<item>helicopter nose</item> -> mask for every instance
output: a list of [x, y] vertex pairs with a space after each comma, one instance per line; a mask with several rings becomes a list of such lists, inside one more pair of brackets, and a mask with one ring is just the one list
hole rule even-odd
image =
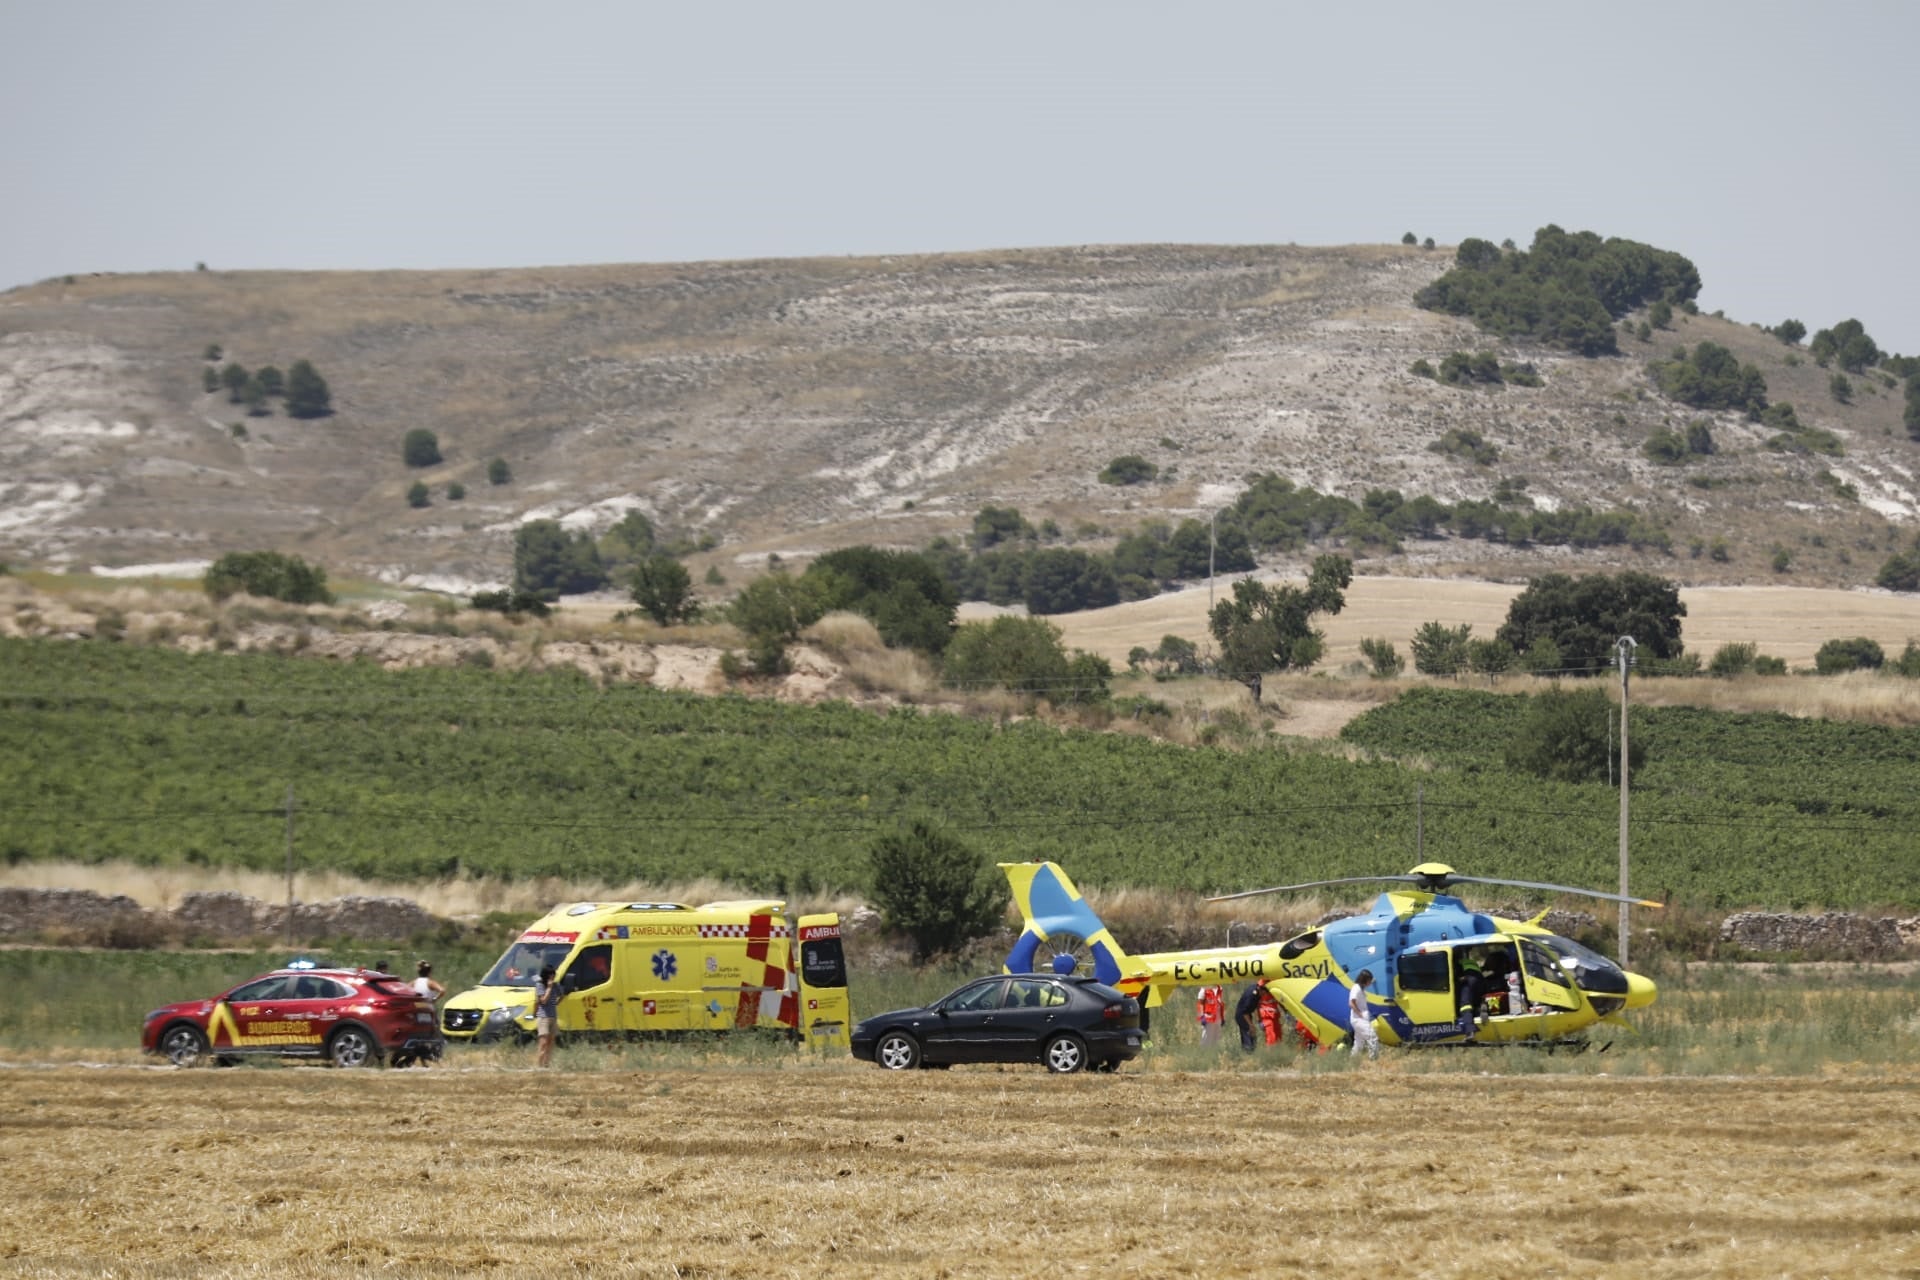
[[1631, 1009], [1649, 1006], [1655, 1001], [1657, 994], [1657, 986], [1650, 978], [1634, 973], [1626, 973], [1628, 988], [1625, 1004], [1627, 1008]]

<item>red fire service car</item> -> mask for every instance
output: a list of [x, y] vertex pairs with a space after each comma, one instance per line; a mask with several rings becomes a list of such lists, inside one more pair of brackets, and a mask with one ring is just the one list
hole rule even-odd
[[384, 1058], [397, 1066], [440, 1055], [444, 1045], [432, 1001], [419, 996], [405, 981], [377, 970], [290, 967], [257, 977], [211, 998], [168, 1005], [146, 1015], [142, 1049], [165, 1057], [177, 1066], [191, 1066], [210, 1057], [224, 1062], [250, 1055], [317, 1057], [343, 1068], [377, 1064]]

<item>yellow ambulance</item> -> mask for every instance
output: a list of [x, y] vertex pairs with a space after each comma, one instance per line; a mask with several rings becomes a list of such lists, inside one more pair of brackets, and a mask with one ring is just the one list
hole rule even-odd
[[476, 986], [445, 1001], [441, 1025], [449, 1042], [467, 1043], [533, 1033], [533, 985], [543, 967], [553, 966], [562, 992], [556, 1027], [563, 1037], [637, 1038], [697, 1031], [776, 1029], [812, 1045], [846, 1048], [851, 1019], [839, 917], [831, 913], [788, 918], [782, 900], [741, 900], [693, 906], [662, 902], [563, 904], [529, 926]]

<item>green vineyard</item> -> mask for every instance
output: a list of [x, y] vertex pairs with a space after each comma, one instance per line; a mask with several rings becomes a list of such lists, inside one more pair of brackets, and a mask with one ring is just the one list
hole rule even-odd
[[[0, 640], [0, 852], [8, 859], [279, 868], [285, 855], [289, 790], [298, 863], [398, 881], [465, 873], [671, 882], [717, 875], [759, 892], [865, 891], [867, 849], [876, 835], [921, 815], [998, 860], [1054, 858], [1085, 883], [1209, 891], [1406, 870], [1420, 854], [1471, 873], [1607, 887], [1617, 879], [1618, 793], [1606, 784], [1550, 784], [1506, 769], [1500, 749], [1524, 709], [1519, 698], [1443, 692], [1412, 694], [1356, 720], [1346, 736], [1376, 760], [1284, 743], [1237, 751], [1186, 748], [1124, 735], [1065, 731], [1031, 720], [1003, 726], [945, 715], [599, 687], [579, 676], [444, 668], [403, 671], [278, 656], [193, 655], [106, 643]], [[1635, 710], [1650, 756], [1634, 783], [1631, 835], [1636, 891], [1708, 908], [1920, 904], [1920, 732], [1681, 710]]]

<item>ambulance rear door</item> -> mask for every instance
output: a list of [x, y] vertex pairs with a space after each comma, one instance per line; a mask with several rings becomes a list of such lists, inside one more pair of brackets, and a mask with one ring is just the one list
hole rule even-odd
[[799, 991], [798, 1026], [804, 1043], [846, 1049], [851, 1020], [846, 967], [839, 917], [835, 913], [800, 916], [797, 921], [799, 957], [796, 967]]

